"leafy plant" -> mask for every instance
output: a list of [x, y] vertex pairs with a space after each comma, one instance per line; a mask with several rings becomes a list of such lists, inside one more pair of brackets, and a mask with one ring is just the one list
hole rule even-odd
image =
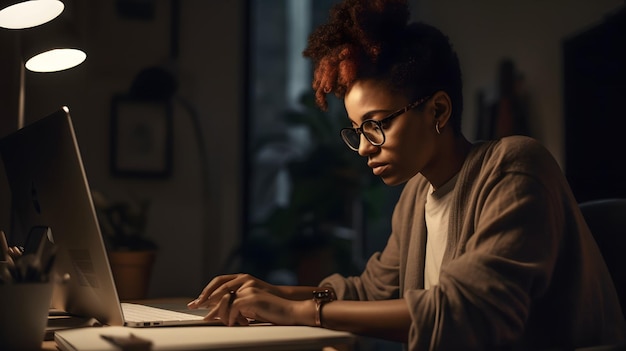
[[100, 226], [107, 249], [113, 251], [130, 251], [153, 250], [157, 249], [156, 243], [151, 239], [146, 237], [146, 228], [148, 212], [150, 205], [149, 200], [135, 201], [123, 201], [109, 202], [104, 195], [96, 191], [92, 191], [92, 195], [96, 209]]
[[[309, 252], [330, 247], [334, 253], [335, 269], [342, 273], [352, 273], [354, 269], [350, 254], [350, 243], [349, 239], [355, 223], [354, 206], [362, 206], [370, 214], [376, 214], [368, 209], [376, 207], [382, 182], [364, 167], [364, 159], [346, 147], [339, 135], [339, 131], [347, 121], [337, 108], [326, 112], [322, 111], [315, 105], [313, 92], [302, 95], [300, 102], [300, 109], [288, 111], [284, 115], [284, 122], [289, 127], [305, 128], [310, 136], [311, 146], [304, 155], [290, 159], [286, 166], [290, 181], [289, 203], [285, 206], [276, 206], [261, 222], [256, 222], [242, 256], [251, 260], [251, 269], [266, 270], [294, 267], [294, 260], [299, 260]], [[288, 138], [269, 138], [260, 141], [255, 149], [260, 150], [278, 145], [287, 149], [298, 149], [296, 145], [289, 144]], [[263, 262], [263, 267], [259, 267], [259, 262]], [[257, 272], [260, 276], [266, 272]]]

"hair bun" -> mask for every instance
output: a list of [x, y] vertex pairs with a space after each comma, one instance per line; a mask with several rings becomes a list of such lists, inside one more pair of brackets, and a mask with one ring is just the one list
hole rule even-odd
[[303, 52], [304, 56], [312, 59], [316, 66], [313, 83], [313, 87], [316, 92], [316, 101], [324, 110], [327, 106], [324, 95], [332, 91], [338, 96], [342, 96], [357, 74], [359, 67], [365, 67], [367, 62], [374, 67], [388, 47], [392, 50], [405, 35], [407, 26], [410, 15], [407, 0], [345, 0], [333, 6], [327, 23], [320, 25], [309, 37], [307, 48]]
[[406, 0], [347, 0], [337, 5], [331, 13], [330, 23], [334, 23], [338, 26], [344, 25], [348, 37], [361, 43], [364, 48], [371, 48], [366, 54], [375, 60], [380, 52], [382, 46], [388, 43], [392, 43], [405, 29], [410, 15]]

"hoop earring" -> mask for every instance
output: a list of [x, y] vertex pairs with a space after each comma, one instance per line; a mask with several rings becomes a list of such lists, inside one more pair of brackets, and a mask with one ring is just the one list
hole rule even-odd
[[441, 132], [439, 126], [439, 122], [438, 120], [435, 127], [437, 134], [439, 134], [440, 136]]

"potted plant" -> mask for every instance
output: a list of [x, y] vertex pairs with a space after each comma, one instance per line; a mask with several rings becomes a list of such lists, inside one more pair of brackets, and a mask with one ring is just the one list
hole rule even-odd
[[[355, 208], [364, 207], [370, 217], [376, 216], [374, 210], [379, 202], [379, 191], [382, 187], [382, 182], [363, 167], [363, 159], [347, 149], [338, 132], [344, 124], [343, 109], [325, 112], [316, 107], [313, 91], [308, 91], [301, 96], [299, 109], [286, 111], [283, 116], [287, 129], [293, 127], [306, 130], [310, 143], [305, 142], [306, 148], [300, 146], [301, 138], [295, 141], [283, 134], [260, 140], [254, 149], [262, 151], [273, 148], [295, 156], [291, 157], [280, 155], [285, 160], [281, 166], [289, 176], [288, 205], [276, 206], [264, 216], [254, 221], [242, 250], [246, 270], [264, 276], [286, 269], [293, 270], [299, 284], [308, 285], [317, 284], [321, 278], [333, 272], [338, 272], [346, 275], [359, 273], [350, 251], [361, 219], [355, 213]], [[271, 161], [269, 167], [276, 167]]]
[[146, 236], [146, 228], [149, 206], [149, 200], [137, 201], [119, 201], [109, 202], [102, 193], [92, 190], [92, 195], [113, 275], [115, 280], [119, 298], [123, 300], [134, 300], [146, 298], [153, 266], [156, 256], [157, 244]]

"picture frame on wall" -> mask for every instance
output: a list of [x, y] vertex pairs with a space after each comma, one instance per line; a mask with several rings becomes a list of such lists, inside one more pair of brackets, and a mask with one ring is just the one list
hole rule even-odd
[[167, 101], [139, 99], [123, 95], [113, 97], [111, 111], [111, 141], [110, 166], [112, 175], [123, 177], [163, 178], [170, 177], [172, 170], [172, 112], [171, 104]]

